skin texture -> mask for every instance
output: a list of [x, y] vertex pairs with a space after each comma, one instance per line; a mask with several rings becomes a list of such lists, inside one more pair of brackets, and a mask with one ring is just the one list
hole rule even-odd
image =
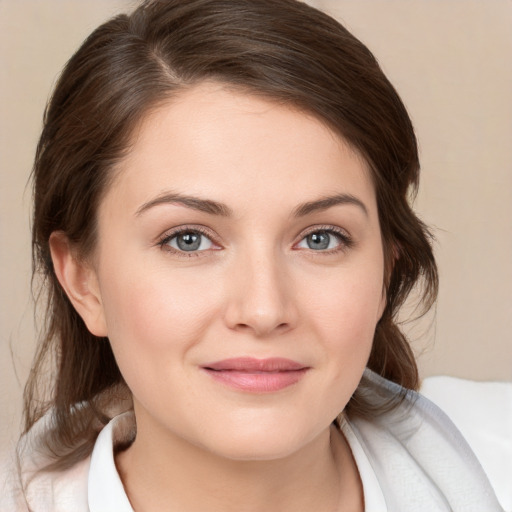
[[[52, 234], [51, 245], [56, 271], [71, 300], [93, 334], [109, 337], [119, 367], [133, 394], [138, 431], [134, 444], [117, 457], [118, 468], [135, 510], [280, 510], [362, 510], [362, 492], [356, 468], [344, 439], [331, 425], [357, 387], [370, 352], [375, 326], [384, 309], [382, 244], [374, 189], [365, 162], [338, 136], [317, 119], [302, 112], [209, 82], [186, 90], [148, 115], [136, 131], [131, 149], [120, 165], [98, 211], [98, 246], [88, 263], [76, 258], [63, 233]], [[207, 363], [235, 357], [282, 357], [298, 362], [308, 369], [297, 383], [274, 392], [252, 392], [233, 388], [212, 378], [203, 368]], [[178, 227], [205, 232], [198, 251], [180, 251], [173, 229]], [[199, 203], [168, 201], [178, 193], [224, 204], [222, 215], [193, 208]], [[339, 204], [295, 215], [298, 206], [344, 193], [345, 200]], [[310, 248], [308, 234], [336, 230], [327, 236], [328, 248]]]

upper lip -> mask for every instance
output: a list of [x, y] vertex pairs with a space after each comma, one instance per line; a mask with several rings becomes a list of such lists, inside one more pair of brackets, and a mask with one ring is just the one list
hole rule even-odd
[[245, 372], [272, 372], [295, 371], [304, 369], [308, 367], [298, 362], [289, 359], [276, 357], [261, 359], [249, 357], [240, 357], [234, 358], [226, 359], [202, 365], [203, 368], [218, 371], [228, 371], [226, 370]]

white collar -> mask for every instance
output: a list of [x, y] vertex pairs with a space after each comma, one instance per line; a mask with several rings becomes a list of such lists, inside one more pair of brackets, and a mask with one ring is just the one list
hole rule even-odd
[[90, 512], [104, 512], [108, 511], [125, 512], [134, 512], [128, 499], [114, 461], [114, 446], [119, 443], [133, 440], [135, 425], [133, 412], [129, 411], [117, 416], [110, 421], [102, 430], [97, 439], [92, 453], [88, 479], [88, 499]]
[[364, 500], [364, 512], [387, 512], [388, 510], [382, 490], [374, 470], [366, 454], [362, 445], [358, 439], [351, 426], [349, 421], [343, 416], [340, 426], [343, 434], [350, 448], [357, 467], [363, 488]]

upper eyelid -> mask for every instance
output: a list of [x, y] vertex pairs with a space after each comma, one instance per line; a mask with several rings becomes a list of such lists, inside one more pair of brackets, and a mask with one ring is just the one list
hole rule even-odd
[[202, 225], [181, 225], [167, 230], [157, 237], [157, 241], [160, 243], [166, 240], [171, 239], [180, 234], [186, 232], [197, 232], [209, 238], [214, 242], [216, 238], [212, 230]]
[[296, 237], [299, 241], [310, 234], [320, 231], [324, 231], [346, 236], [348, 238], [352, 238], [350, 233], [345, 229], [338, 226], [330, 225], [315, 225], [305, 229], [300, 232]]

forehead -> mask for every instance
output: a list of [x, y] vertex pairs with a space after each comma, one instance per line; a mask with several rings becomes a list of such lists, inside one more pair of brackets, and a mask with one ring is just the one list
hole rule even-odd
[[150, 196], [164, 192], [166, 188], [204, 196], [214, 195], [217, 200], [228, 202], [238, 199], [240, 195], [265, 203], [271, 203], [279, 198], [281, 202], [305, 202], [315, 195], [331, 195], [336, 192], [350, 192], [369, 197], [374, 195], [368, 167], [362, 157], [341, 137], [315, 116], [287, 105], [229, 88], [219, 83], [204, 83], [182, 91], [176, 96], [155, 108], [144, 117], [134, 132], [129, 151], [117, 167], [112, 191], [116, 191], [135, 201], [149, 200]]

